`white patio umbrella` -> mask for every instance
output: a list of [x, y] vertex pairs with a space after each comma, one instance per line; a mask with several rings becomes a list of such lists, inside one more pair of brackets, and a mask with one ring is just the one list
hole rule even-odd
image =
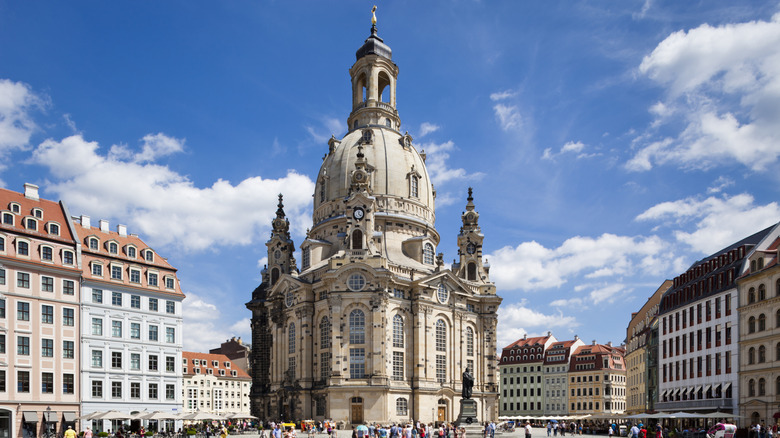
[[165, 420], [176, 419], [178, 418], [176, 414], [171, 412], [157, 411], [153, 411], [155, 412], [147, 413], [141, 417], [141, 419], [150, 420]]
[[114, 410], [110, 410], [92, 418], [92, 419], [109, 420], [124, 420], [131, 419], [131, 415]]
[[104, 411], [96, 411], [91, 413], [90, 413], [79, 417], [80, 420], [89, 420], [96, 419], [96, 417], [105, 413]]

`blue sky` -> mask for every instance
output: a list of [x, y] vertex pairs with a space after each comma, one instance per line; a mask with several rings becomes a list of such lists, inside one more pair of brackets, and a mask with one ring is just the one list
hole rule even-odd
[[[504, 299], [499, 318], [499, 349], [522, 336], [553, 332], [557, 338], [622, 342], [629, 318], [664, 281], [683, 272], [692, 262], [779, 220], [780, 87], [780, 3], [755, 1], [409, 1], [378, 2], [378, 28], [399, 66], [398, 107], [403, 127], [425, 153], [437, 191], [437, 227], [443, 239], [438, 249], [448, 263], [456, 257], [456, 238], [468, 186], [473, 186], [493, 281]], [[185, 348], [203, 352], [234, 334], [250, 340], [249, 313], [244, 306], [259, 281], [277, 195], [283, 191], [296, 245], [311, 225], [312, 186], [331, 135], [343, 136], [351, 101], [348, 71], [358, 47], [369, 34], [371, 2], [214, 2], [192, 1], [140, 2], [4, 2], [0, 0], [0, 185], [21, 192], [24, 181], [39, 184], [44, 198], [65, 200], [72, 214], [126, 224], [178, 268], [185, 299]]]

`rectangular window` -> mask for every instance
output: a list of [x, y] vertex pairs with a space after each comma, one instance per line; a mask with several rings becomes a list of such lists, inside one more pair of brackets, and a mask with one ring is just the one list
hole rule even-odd
[[70, 308], [63, 308], [63, 313], [62, 317], [64, 326], [74, 326], [75, 324], [74, 309]]
[[154, 298], [149, 298], [149, 310], [152, 311], [158, 311], [158, 299]]
[[141, 386], [140, 382], [131, 382], [130, 385], [130, 397], [133, 399], [138, 399], [140, 398]]
[[721, 373], [721, 353], [716, 353], [715, 356], [715, 371], [716, 375], [722, 374]]
[[158, 275], [154, 273], [148, 273], [148, 285], [151, 286], [158, 286]]
[[17, 392], [22, 393], [30, 393], [30, 375], [29, 371], [17, 371]]
[[130, 270], [130, 281], [133, 283], [140, 283], [141, 281], [141, 272], [137, 270]]
[[17, 302], [17, 321], [30, 321], [30, 304], [25, 302]]
[[53, 292], [54, 290], [54, 280], [52, 277], [42, 276], [41, 279], [41, 290], [45, 292]]
[[92, 393], [92, 397], [95, 398], [102, 398], [103, 396], [103, 388], [102, 381], [92, 381], [91, 383]]
[[169, 400], [174, 400], [175, 398], [175, 385], [171, 384], [167, 384], [166, 387], [166, 399]]
[[130, 369], [133, 370], [140, 370], [140, 366], [141, 358], [139, 353], [131, 353], [130, 360]]
[[731, 371], [731, 353], [730, 351], [726, 351], [725, 354], [725, 363], [726, 373], [730, 373]]
[[705, 304], [706, 304], [706, 309], [705, 313], [706, 317], [706, 321], [710, 321], [711, 319], [711, 301], [709, 300], [707, 300]]
[[122, 352], [111, 352], [111, 367], [115, 369], [121, 369], [122, 367]]
[[26, 336], [17, 336], [17, 354], [21, 355], [30, 356], [30, 338]]
[[149, 341], [158, 341], [158, 326], [153, 325], [149, 325]]
[[5, 319], [6, 315], [6, 303], [5, 299], [0, 299], [0, 319]]
[[131, 331], [130, 332], [130, 337], [133, 339], [140, 339], [141, 326], [140, 323], [131, 323], [130, 326]]
[[117, 280], [121, 280], [122, 278], [122, 266], [115, 265], [111, 265], [111, 278]]
[[102, 303], [103, 301], [103, 291], [99, 289], [92, 289], [92, 302], [95, 303]]
[[63, 263], [69, 265], [73, 265], [74, 263], [74, 257], [73, 252], [69, 251], [64, 251], [63, 254]]
[[0, 334], [0, 354], [5, 354], [6, 352], [6, 335], [4, 334]]
[[122, 322], [120, 321], [112, 321], [112, 337], [122, 337]]
[[50, 394], [54, 392], [54, 382], [53, 373], [44, 372], [41, 376], [41, 392], [44, 393], [50, 393]]
[[74, 341], [69, 341], [65, 340], [64, 342], [63, 340], [63, 358], [69, 359], [73, 359], [74, 357]]
[[157, 371], [158, 369], [158, 356], [156, 355], [149, 355], [148, 362], [148, 369], [151, 371]]
[[112, 382], [111, 385], [112, 398], [118, 399], [122, 397], [122, 382]]
[[158, 398], [158, 385], [155, 383], [150, 383], [148, 389], [148, 398], [151, 400], [157, 400]]
[[175, 357], [171, 356], [166, 356], [166, 372], [175, 372]]
[[393, 352], [393, 380], [401, 381], [404, 380], [404, 352]]
[[53, 314], [54, 314], [53, 306], [49, 305], [42, 305], [41, 309], [42, 311], [42, 317], [41, 322], [44, 323], [49, 324], [53, 324], [54, 322], [54, 318]]
[[122, 293], [120, 292], [112, 292], [112, 305], [115, 306], [122, 306]]
[[17, 275], [17, 287], [22, 288], [30, 288], [30, 274], [18, 272]]
[[41, 247], [41, 259], [45, 261], [52, 261], [53, 257], [52, 247], [47, 247], [43, 246], [45, 247]]
[[74, 374], [64, 374], [62, 375], [63, 381], [63, 393], [66, 394], [74, 394], [75, 392], [74, 378]]
[[446, 355], [436, 355], [436, 378], [438, 383], [442, 383], [446, 382]]
[[92, 350], [92, 367], [95, 368], [102, 368], [103, 364], [103, 358], [102, 351], [98, 350]]
[[130, 299], [131, 299], [130, 303], [130, 307], [133, 308], [140, 309], [141, 307], [141, 301], [140, 296], [136, 295], [131, 295]]
[[54, 348], [54, 340], [52, 339], [41, 339], [41, 351], [42, 357], [52, 357], [54, 356], [53, 352]]
[[92, 275], [95, 276], [101, 276], [102, 278], [102, 265], [95, 263], [93, 263], [92, 266]]
[[4, 269], [0, 269], [0, 285], [5, 285], [6, 283], [6, 272]]
[[166, 313], [171, 314], [175, 314], [175, 302], [170, 300], [167, 300], [166, 303]]
[[63, 280], [63, 294], [66, 295], [74, 295], [75, 289], [75, 284], [73, 280]]
[[175, 341], [175, 328], [170, 327], [166, 327], [166, 342], [169, 343], [174, 343]]
[[92, 318], [92, 335], [97, 336], [102, 336], [103, 332], [102, 319], [98, 318]]
[[714, 302], [715, 312], [715, 316], [716, 318], [720, 318], [721, 316], [721, 301], [720, 297], [716, 297]]
[[724, 298], [725, 315], [727, 316], [731, 315], [731, 297], [728, 293]]
[[365, 374], [365, 348], [350, 348], [350, 378], [355, 379], [360, 379], [364, 378]]
[[320, 375], [321, 379], [325, 379], [330, 377], [331, 369], [331, 352], [324, 352], [320, 354]]
[[165, 282], [166, 288], [171, 289], [175, 288], [174, 287], [174, 279], [171, 277], [167, 277], [165, 280]]

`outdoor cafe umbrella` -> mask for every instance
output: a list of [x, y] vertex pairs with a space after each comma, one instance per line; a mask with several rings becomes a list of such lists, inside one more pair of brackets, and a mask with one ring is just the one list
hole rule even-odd
[[116, 410], [110, 410], [94, 417], [91, 419], [108, 420], [126, 420], [131, 418], [132, 416], [128, 414], [123, 413]]
[[79, 417], [80, 420], [89, 420], [96, 419], [96, 417], [105, 413], [105, 412], [100, 411], [96, 411]]
[[140, 419], [151, 420], [163, 420], [178, 419], [177, 415], [171, 412], [157, 411], [152, 412], [144, 414]]

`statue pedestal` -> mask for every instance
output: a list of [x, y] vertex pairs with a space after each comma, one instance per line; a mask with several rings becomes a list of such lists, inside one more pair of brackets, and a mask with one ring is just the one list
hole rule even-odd
[[475, 432], [481, 434], [482, 429], [483, 429], [478, 420], [477, 415], [477, 404], [475, 400], [471, 399], [460, 399], [460, 411], [456, 423], [456, 427], [465, 427], [467, 432], [467, 436], [474, 436]]

